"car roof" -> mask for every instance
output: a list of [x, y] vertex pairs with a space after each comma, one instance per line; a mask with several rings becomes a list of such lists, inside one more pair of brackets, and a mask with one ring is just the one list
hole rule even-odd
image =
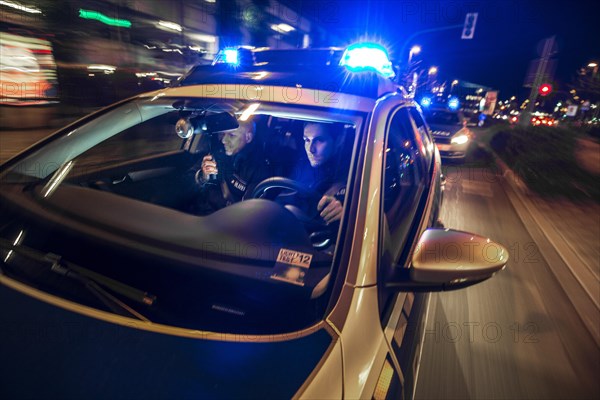
[[249, 48], [241, 48], [239, 64], [234, 65], [216, 62], [211, 65], [194, 66], [175, 86], [186, 86], [202, 84], [230, 84], [280, 86], [321, 90], [356, 95], [376, 99], [387, 93], [397, 92], [401, 88], [390, 79], [372, 71], [351, 72], [339, 64], [344, 50], [334, 48], [314, 49], [277, 50], [266, 48], [253, 49]]

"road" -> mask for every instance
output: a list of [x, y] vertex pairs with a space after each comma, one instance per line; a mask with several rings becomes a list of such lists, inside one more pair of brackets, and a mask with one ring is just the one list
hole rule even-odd
[[56, 129], [52, 128], [38, 128], [40, 129], [16, 130], [0, 130], [0, 163], [5, 161], [20, 151], [21, 151], [33, 144], [46, 137]]
[[31, 125], [37, 121], [43, 127], [22, 129], [6, 128], [8, 126], [16, 125], [17, 118], [12, 115], [7, 119], [0, 119], [0, 164], [9, 158], [33, 144], [46, 137], [53, 132], [97, 110], [99, 108], [72, 106], [64, 106], [64, 105], [51, 112], [52, 118], [47, 119], [45, 123], [38, 121], [39, 115], [22, 110], [22, 113], [18, 116], [24, 120], [23, 126]]
[[488, 281], [461, 291], [432, 294], [416, 393], [416, 399], [581, 399], [600, 398], [600, 350], [568, 299], [561, 285], [547, 264], [546, 257], [555, 263], [551, 256], [554, 250], [546, 243], [538, 243], [532, 239], [509, 199], [514, 194], [498, 173], [488, 154], [478, 149], [464, 165], [445, 165], [447, 185], [441, 218], [446, 227], [480, 233], [506, 246], [512, 255], [507, 268]]
[[[531, 237], [510, 200], [511, 189], [498, 174], [488, 154], [478, 150], [473, 152], [466, 164], [449, 164], [444, 167], [447, 183], [441, 218], [447, 227], [479, 233], [499, 242], [509, 249], [511, 257], [507, 268], [488, 281], [460, 291], [432, 294], [416, 393], [418, 399], [600, 399], [600, 349], [584, 325], [546, 261], [558, 262], [549, 243], [536, 241]], [[0, 131], [0, 160], [4, 161], [16, 152], [45, 137], [52, 129], [40, 129], [33, 131]]]

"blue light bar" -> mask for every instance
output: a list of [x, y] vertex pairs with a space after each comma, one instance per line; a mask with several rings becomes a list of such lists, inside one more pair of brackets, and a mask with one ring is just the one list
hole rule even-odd
[[386, 50], [383, 46], [373, 43], [357, 43], [348, 47], [341, 58], [340, 65], [345, 67], [352, 72], [375, 71], [379, 73], [385, 77], [392, 78], [395, 76], [393, 69]]
[[232, 64], [238, 64], [239, 62], [238, 55], [238, 51], [235, 49], [224, 49], [224, 53], [225, 63]]
[[453, 97], [448, 100], [448, 107], [452, 110], [456, 110], [459, 108], [460, 104], [460, 103], [458, 99], [459, 98]]
[[237, 48], [225, 48], [218, 53], [214, 60], [213, 64], [227, 64], [236, 67], [240, 64], [239, 52]]
[[421, 106], [428, 108], [432, 103], [431, 99], [428, 97], [423, 97], [420, 102]]

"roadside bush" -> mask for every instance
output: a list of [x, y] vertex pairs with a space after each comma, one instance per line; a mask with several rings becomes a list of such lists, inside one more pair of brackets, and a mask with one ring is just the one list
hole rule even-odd
[[600, 199], [600, 192], [593, 176], [578, 166], [575, 155], [578, 133], [571, 130], [557, 127], [515, 127], [509, 130], [500, 131], [490, 140], [490, 146], [526, 184], [528, 188], [541, 195], [548, 197], [557, 197], [562, 196], [574, 199], [582, 199], [589, 196], [596, 200]]

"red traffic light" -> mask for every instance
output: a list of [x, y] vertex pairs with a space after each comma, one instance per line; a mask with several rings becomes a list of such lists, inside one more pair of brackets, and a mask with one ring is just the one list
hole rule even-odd
[[540, 95], [543, 96], [545, 96], [551, 93], [552, 89], [552, 85], [548, 84], [541, 84], [538, 90]]

